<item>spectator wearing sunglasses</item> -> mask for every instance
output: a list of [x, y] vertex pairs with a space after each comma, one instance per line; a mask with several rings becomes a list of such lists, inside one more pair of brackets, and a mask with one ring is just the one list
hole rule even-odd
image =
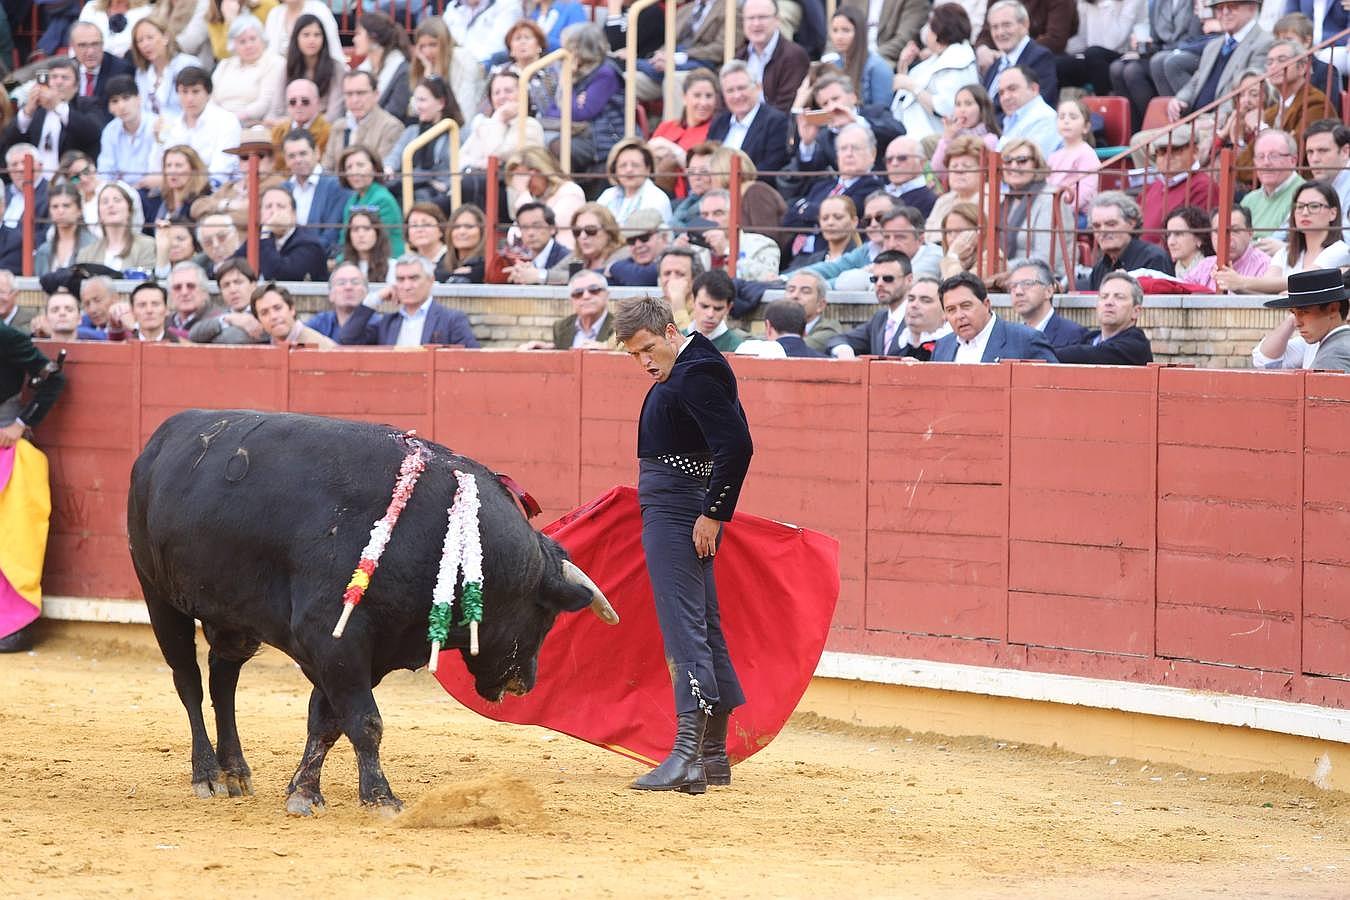
[[293, 131], [299, 130], [309, 133], [317, 153], [315, 161], [321, 156], [326, 148], [332, 125], [323, 114], [320, 104], [320, 97], [318, 89], [314, 82], [306, 78], [292, 80], [286, 87], [285, 98], [287, 117], [272, 126], [271, 137], [277, 162], [277, 171], [283, 174], [289, 174], [289, 164], [286, 160], [284, 145]]
[[622, 230], [625, 236], [625, 242], [630, 254], [628, 258], [615, 261], [607, 272], [609, 283], [621, 286], [656, 286], [658, 282], [658, 261], [670, 242], [670, 235], [658, 213], [649, 209], [642, 209], [631, 215]]
[[827, 345], [827, 351], [835, 358], [853, 358], [857, 355], [900, 356], [904, 352], [899, 339], [906, 326], [904, 302], [912, 281], [910, 261], [903, 253], [896, 251], [881, 251], [873, 261], [870, 279], [879, 309], [869, 320], [831, 339]]
[[582, 269], [572, 277], [568, 286], [574, 313], [553, 323], [553, 341], [529, 341], [519, 346], [521, 350], [553, 349], [613, 349], [613, 321], [608, 311], [609, 283], [602, 273]]
[[549, 270], [547, 283], [560, 285], [569, 283], [571, 276], [578, 268], [603, 272], [609, 269], [613, 263], [628, 256], [629, 251], [618, 225], [610, 211], [597, 203], [588, 203], [579, 208], [573, 217], [571, 228], [575, 245], [573, 253]]

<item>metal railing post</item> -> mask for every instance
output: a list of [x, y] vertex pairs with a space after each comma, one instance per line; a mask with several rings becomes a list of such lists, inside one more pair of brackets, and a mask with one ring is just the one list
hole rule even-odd
[[[571, 138], [573, 110], [573, 87], [572, 52], [565, 48], [561, 48], [544, 56], [522, 69], [519, 74], [520, 95], [523, 100], [519, 105], [523, 112], [528, 112], [528, 85], [534, 74], [555, 62], [560, 62], [560, 96], [567, 99], [565, 103], [559, 103], [560, 123], [559, 150], [559, 163], [563, 172], [570, 173], [571, 153]], [[517, 150], [525, 148], [527, 137], [527, 115], [517, 114]]]
[[246, 160], [246, 179], [248, 198], [247, 242], [246, 250], [247, 260], [255, 273], [259, 271], [260, 250], [259, 246], [260, 236], [260, 199], [259, 195], [260, 155], [251, 153]]
[[1234, 207], [1235, 187], [1235, 154], [1231, 148], [1224, 148], [1219, 154], [1219, 170], [1218, 221], [1215, 234], [1216, 268], [1222, 268], [1231, 264], [1229, 257], [1230, 248], [1229, 241], [1232, 213]]
[[500, 215], [498, 183], [500, 167], [500, 162], [494, 154], [488, 157], [486, 174], [487, 186], [485, 198], [486, 238], [484, 248], [484, 264], [486, 272], [493, 272], [497, 255], [497, 228]]
[[985, 231], [982, 252], [977, 262], [981, 279], [987, 279], [991, 273], [989, 267], [997, 266], [999, 244], [1000, 220], [1001, 154], [997, 151], [990, 151], [986, 149], [986, 164]]
[[736, 49], [738, 41], [737, 24], [737, 13], [739, 8], [737, 0], [726, 0], [724, 15], [724, 63], [736, 58]]
[[413, 140], [404, 148], [401, 161], [402, 171], [402, 207], [405, 215], [414, 203], [414, 181], [413, 158], [417, 150], [448, 132], [450, 193], [453, 210], [461, 205], [462, 189], [458, 164], [460, 141], [460, 127], [452, 118], [444, 118]]
[[729, 198], [727, 242], [728, 246], [727, 275], [735, 279], [739, 254], [739, 244], [741, 189], [741, 162], [738, 154], [732, 153], [729, 160], [730, 164], [728, 182]]
[[25, 203], [22, 222], [22, 260], [21, 271], [24, 276], [32, 276], [34, 272], [35, 230], [36, 214], [35, 208], [34, 161], [32, 155], [28, 154], [24, 158], [21, 169], [22, 191]]
[[[625, 118], [625, 138], [632, 138], [636, 131], [636, 100], [637, 58], [636, 46], [638, 38], [637, 23], [639, 13], [660, 0], [636, 0], [628, 9], [626, 14], [627, 20], [625, 58], [626, 59], [624, 96]], [[673, 53], [674, 30], [670, 29], [666, 36], [666, 46], [669, 53]]]

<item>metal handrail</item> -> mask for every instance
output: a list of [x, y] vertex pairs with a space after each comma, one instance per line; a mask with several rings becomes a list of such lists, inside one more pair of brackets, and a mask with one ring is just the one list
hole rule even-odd
[[[1170, 134], [1173, 130], [1182, 125], [1189, 125], [1201, 116], [1215, 111], [1224, 104], [1234, 100], [1241, 90], [1240, 85], [1234, 87], [1228, 92], [1216, 98], [1205, 106], [1188, 114], [1160, 129], [1160, 133]], [[1350, 36], [1350, 27], [1310, 48], [1304, 53], [1290, 61], [1290, 64], [1313, 57], [1320, 50], [1341, 46]], [[1104, 170], [1131, 156], [1137, 148], [1132, 146], [1119, 153], [1101, 161], [1098, 170]], [[1333, 63], [1330, 67], [1332, 74], [1337, 70]], [[1302, 141], [1302, 135], [1298, 135], [1300, 146]]]
[[[413, 158], [417, 150], [440, 137], [444, 133], [449, 133], [449, 168], [451, 208], [456, 209], [461, 205], [462, 189], [458, 165], [460, 142], [460, 126], [454, 119], [446, 117], [415, 138], [404, 148], [401, 159], [402, 171], [402, 204], [405, 215], [414, 203], [414, 181]], [[489, 190], [494, 188], [489, 184]]]
[[520, 94], [524, 101], [521, 105], [521, 112], [517, 114], [517, 124], [518, 130], [517, 149], [523, 149], [527, 142], [528, 106], [528, 85], [534, 74], [556, 62], [560, 62], [560, 92], [558, 96], [566, 99], [566, 103], [559, 103], [560, 121], [559, 160], [562, 171], [570, 173], [571, 159], [571, 138], [573, 110], [573, 90], [572, 51], [565, 48], [560, 48], [525, 66], [519, 73]]
[[22, 222], [22, 258], [21, 271], [24, 276], [34, 275], [35, 231], [36, 214], [35, 205], [35, 179], [34, 160], [32, 154], [25, 154], [21, 168], [22, 192], [25, 203]]
[[[626, 12], [625, 81], [624, 94], [625, 138], [632, 138], [636, 131], [637, 38], [637, 22], [639, 13], [661, 0], [635, 0]], [[668, 24], [666, 29], [665, 42], [667, 65], [673, 68], [674, 28]], [[672, 21], [674, 3], [669, 3], [666, 16], [668, 23]], [[668, 82], [672, 79], [662, 79]]]
[[738, 39], [736, 16], [739, 8], [737, 0], [726, 0], [724, 15], [724, 63], [730, 61], [736, 57], [736, 50]]
[[727, 270], [728, 277], [735, 278], [740, 248], [739, 236], [742, 184], [741, 160], [739, 154], [731, 154], [729, 161], [728, 190], [729, 194], [728, 225], [726, 238], [728, 243]]

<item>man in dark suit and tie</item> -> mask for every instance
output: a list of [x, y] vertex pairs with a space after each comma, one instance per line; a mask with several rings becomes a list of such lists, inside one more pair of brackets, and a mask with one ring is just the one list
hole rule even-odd
[[98, 114], [101, 128], [112, 119], [108, 108], [109, 98], [108, 88], [110, 80], [117, 75], [134, 75], [134, 68], [130, 62], [105, 52], [103, 36], [98, 27], [89, 22], [77, 22], [70, 30], [70, 46], [78, 66], [76, 89], [77, 100], [82, 110]]
[[1056, 19], [1056, 29], [1069, 25], [1058, 51], [1046, 47], [1044, 36], [1034, 31], [1028, 8], [1016, 0], [1001, 0], [990, 5], [983, 32], [976, 50], [982, 84], [992, 100], [995, 110], [1001, 118], [1002, 112], [997, 89], [998, 77], [1005, 70], [1019, 65], [1034, 71], [1042, 98], [1052, 107], [1057, 107], [1058, 87], [1055, 52], [1063, 52], [1063, 42], [1077, 30], [1077, 12], [1073, 3], [1064, 3], [1060, 0], [1047, 0], [1047, 4], [1060, 4], [1068, 7]]
[[480, 348], [464, 313], [437, 304], [431, 295], [435, 269], [431, 261], [411, 253], [400, 256], [393, 268], [395, 298], [399, 305], [398, 310], [385, 316], [376, 324], [370, 323], [375, 311], [373, 307], [364, 303], [356, 308], [339, 332], [338, 343], [346, 345], [417, 346], [422, 345], [460, 345], [470, 348]]
[[[785, 114], [764, 101], [760, 86], [743, 60], [732, 60], [723, 65], [719, 76], [726, 110], [714, 117], [709, 126], [708, 140], [720, 143], [725, 147], [743, 150], [760, 172], [777, 172], [784, 168], [788, 159], [788, 118]], [[772, 184], [773, 178], [761, 176], [759, 180]]]
[[517, 211], [515, 221], [520, 233], [520, 245], [524, 252], [516, 255], [516, 262], [506, 267], [505, 271], [508, 282], [514, 284], [541, 284], [547, 282], [547, 272], [565, 259], [570, 252], [567, 247], [556, 241], [556, 217], [553, 209], [546, 204], [538, 202], [522, 204]]
[[[309, 229], [297, 225], [295, 199], [286, 187], [278, 186], [264, 191], [260, 203], [261, 221], [263, 233], [259, 243], [259, 280], [298, 281], [312, 281], [321, 282], [327, 280], [327, 255], [317, 235]], [[247, 245], [241, 245], [235, 253], [235, 257], [246, 257]]]
[[1086, 334], [1082, 342], [1077, 345], [1056, 347], [1054, 351], [1060, 362], [1096, 365], [1124, 365], [1143, 366], [1153, 361], [1150, 342], [1147, 336], [1137, 325], [1143, 302], [1143, 291], [1137, 280], [1126, 272], [1114, 271], [1105, 276], [1098, 290], [1097, 315], [1100, 328]]
[[1042, 334], [1029, 327], [1000, 320], [992, 311], [986, 286], [980, 278], [969, 272], [961, 272], [941, 282], [939, 293], [947, 320], [954, 332], [938, 339], [931, 356], [933, 362], [990, 363], [1006, 359], [1037, 359], [1052, 363], [1058, 361], [1053, 350]]
[[56, 57], [47, 61], [45, 70], [39, 73], [39, 81], [32, 86], [24, 105], [6, 129], [0, 141], [6, 149], [16, 143], [27, 143], [36, 148], [43, 169], [57, 170], [58, 159], [71, 150], [80, 150], [93, 159], [98, 157], [102, 125], [91, 113], [82, 111], [76, 101], [76, 63], [68, 57]]
[[1053, 348], [1079, 344], [1088, 336], [1088, 329], [1058, 314], [1053, 307], [1055, 280], [1047, 263], [1039, 259], [1027, 258], [1012, 261], [1009, 266], [1008, 286], [1013, 308], [1022, 323], [1042, 333]]
[[324, 173], [318, 164], [318, 151], [314, 135], [306, 129], [294, 129], [286, 135], [283, 146], [287, 166], [292, 176], [282, 184], [296, 200], [297, 223], [308, 228], [319, 240], [326, 253], [330, 253], [336, 245], [343, 218], [343, 213], [350, 191], [343, 187], [336, 176]]
[[[799, 230], [792, 244], [793, 255], [812, 252], [816, 249], [815, 240], [819, 225], [820, 204], [828, 197], [847, 196], [853, 203], [855, 209], [863, 209], [867, 197], [884, 187], [882, 180], [872, 172], [876, 154], [876, 143], [871, 131], [863, 124], [854, 122], [841, 129], [835, 140], [835, 152], [838, 157], [837, 178], [814, 178], [805, 196], [790, 204], [782, 223], [784, 228]], [[817, 135], [810, 135], [811, 140], [815, 141]]]
[[899, 344], [899, 337], [905, 326], [904, 300], [908, 293], [912, 280], [910, 261], [906, 255], [898, 251], [887, 251], [880, 252], [873, 261], [871, 279], [879, 308], [870, 320], [830, 339], [827, 345], [828, 352], [835, 358], [851, 358], [860, 354], [879, 356], [900, 356], [902, 349]]
[[819, 351], [807, 344], [803, 336], [806, 322], [805, 312], [800, 302], [785, 297], [765, 306], [765, 340], [745, 340], [736, 349], [736, 354], [756, 356], [760, 358], [829, 358], [828, 354]]
[[1213, 9], [1224, 33], [1224, 38], [1209, 41], [1202, 51], [1198, 69], [1169, 102], [1167, 108], [1168, 119], [1175, 122], [1187, 113], [1204, 107], [1236, 86], [1241, 73], [1250, 67], [1263, 68], [1265, 55], [1273, 41], [1272, 34], [1261, 28], [1256, 19], [1261, 5], [1253, 0], [1208, 0], [1209, 7]]
[[[823, 125], [810, 121], [805, 112], [798, 112], [795, 118], [797, 137], [795, 149], [786, 170], [794, 172], [818, 172], [839, 168], [839, 161], [835, 146], [836, 139], [844, 127], [853, 124], [861, 124], [872, 132], [874, 148], [885, 148], [904, 132], [904, 126], [898, 122], [887, 108], [878, 106], [859, 106], [857, 92], [850, 78], [840, 73], [827, 73], [815, 81], [815, 101], [820, 109], [830, 113], [829, 123]], [[818, 181], [809, 177], [790, 176], [779, 179], [778, 185], [789, 205], [809, 192]]]
[[766, 102], [785, 114], [789, 112], [796, 94], [810, 67], [810, 59], [804, 49], [781, 35], [777, 6], [774, 0], [746, 0], [742, 7], [743, 32], [746, 42], [737, 55], [738, 59], [746, 61], [757, 82], [762, 85]]

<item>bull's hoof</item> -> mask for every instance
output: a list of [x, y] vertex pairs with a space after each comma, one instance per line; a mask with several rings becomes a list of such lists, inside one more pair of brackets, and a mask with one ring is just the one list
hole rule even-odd
[[322, 813], [326, 810], [325, 802], [321, 794], [311, 794], [299, 791], [295, 791], [287, 798], [286, 811], [289, 815], [300, 816], [310, 816], [316, 813]]
[[224, 778], [219, 772], [205, 780], [193, 780], [193, 790], [196, 797], [202, 799], [209, 799], [215, 797], [225, 797], [230, 796], [229, 789]]
[[230, 797], [238, 797], [253, 796], [254, 792], [251, 781], [251, 772], [227, 773], [225, 777], [226, 786]]
[[403, 810], [403, 804], [398, 798], [390, 796], [369, 801], [362, 801], [362, 805], [380, 818], [391, 819], [398, 815]]

